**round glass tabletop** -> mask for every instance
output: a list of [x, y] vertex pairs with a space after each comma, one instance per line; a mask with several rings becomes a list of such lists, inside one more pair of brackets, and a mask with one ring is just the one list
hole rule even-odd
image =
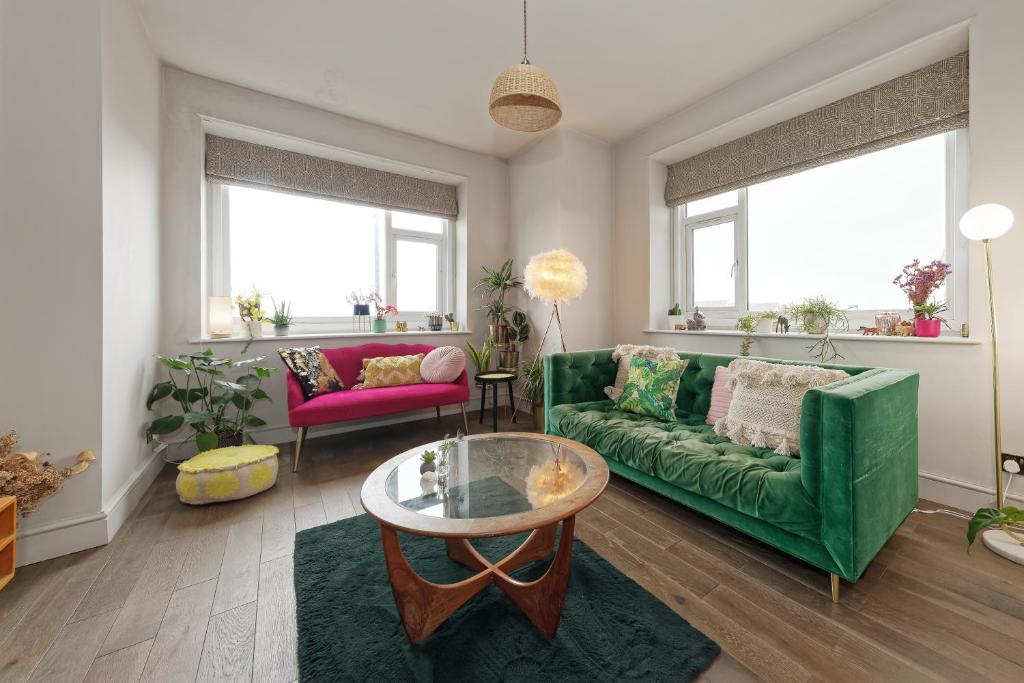
[[[496, 436], [474, 437], [452, 442], [446, 458], [435, 443], [408, 451], [387, 475], [384, 485], [387, 498], [405, 510], [433, 517], [449, 519], [481, 519], [526, 513], [544, 508], [568, 497], [583, 486], [594, 467], [602, 468], [606, 479], [607, 468], [598, 456], [591, 456], [561, 440], [556, 441], [541, 435]], [[422, 476], [420, 455], [428, 449], [437, 453], [434, 476]]]

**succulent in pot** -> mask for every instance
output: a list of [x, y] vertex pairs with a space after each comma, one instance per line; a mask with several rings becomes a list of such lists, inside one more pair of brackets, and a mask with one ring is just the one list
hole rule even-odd
[[420, 455], [421, 463], [419, 470], [421, 475], [429, 471], [432, 472], [436, 471], [436, 462], [437, 453], [433, 450], [427, 450]]
[[279, 305], [272, 297], [271, 301], [275, 312], [270, 316], [269, 321], [274, 325], [274, 332], [276, 336], [287, 336], [291, 325], [293, 321], [293, 317], [290, 313], [291, 303], [285, 300]]

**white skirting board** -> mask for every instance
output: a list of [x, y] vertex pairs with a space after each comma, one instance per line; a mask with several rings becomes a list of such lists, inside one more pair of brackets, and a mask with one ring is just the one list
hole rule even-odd
[[112, 498], [106, 509], [87, 515], [57, 521], [45, 526], [33, 529], [17, 538], [17, 566], [23, 566], [106, 544], [111, 540], [137, 505], [160, 472], [164, 465], [162, 458], [155, 453]]

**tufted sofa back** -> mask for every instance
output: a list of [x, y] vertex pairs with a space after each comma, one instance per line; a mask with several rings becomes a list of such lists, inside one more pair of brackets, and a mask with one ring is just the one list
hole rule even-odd
[[[612, 349], [552, 354], [545, 358], [545, 407], [606, 399], [603, 387], [613, 385], [617, 369], [617, 362], [612, 360]], [[716, 366], [727, 366], [737, 356], [679, 352], [679, 358], [690, 360], [681, 380], [677, 398], [677, 409], [691, 414], [707, 415]], [[844, 370], [851, 375], [856, 375], [870, 368], [773, 359], [758, 359], [785, 364], [816, 365]]]

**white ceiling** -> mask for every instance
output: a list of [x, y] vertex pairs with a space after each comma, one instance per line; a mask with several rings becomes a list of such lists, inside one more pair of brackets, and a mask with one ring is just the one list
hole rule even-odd
[[[521, 2], [510, 0], [137, 0], [143, 21], [159, 56], [166, 62], [180, 68], [467, 149], [507, 158], [530, 143], [536, 136], [504, 130], [490, 120], [486, 105], [493, 78], [521, 57]], [[534, 0], [529, 6], [530, 61], [548, 71], [559, 87], [564, 111], [562, 124], [614, 143], [798, 49], [883, 6], [888, 0], [574, 0]]]

